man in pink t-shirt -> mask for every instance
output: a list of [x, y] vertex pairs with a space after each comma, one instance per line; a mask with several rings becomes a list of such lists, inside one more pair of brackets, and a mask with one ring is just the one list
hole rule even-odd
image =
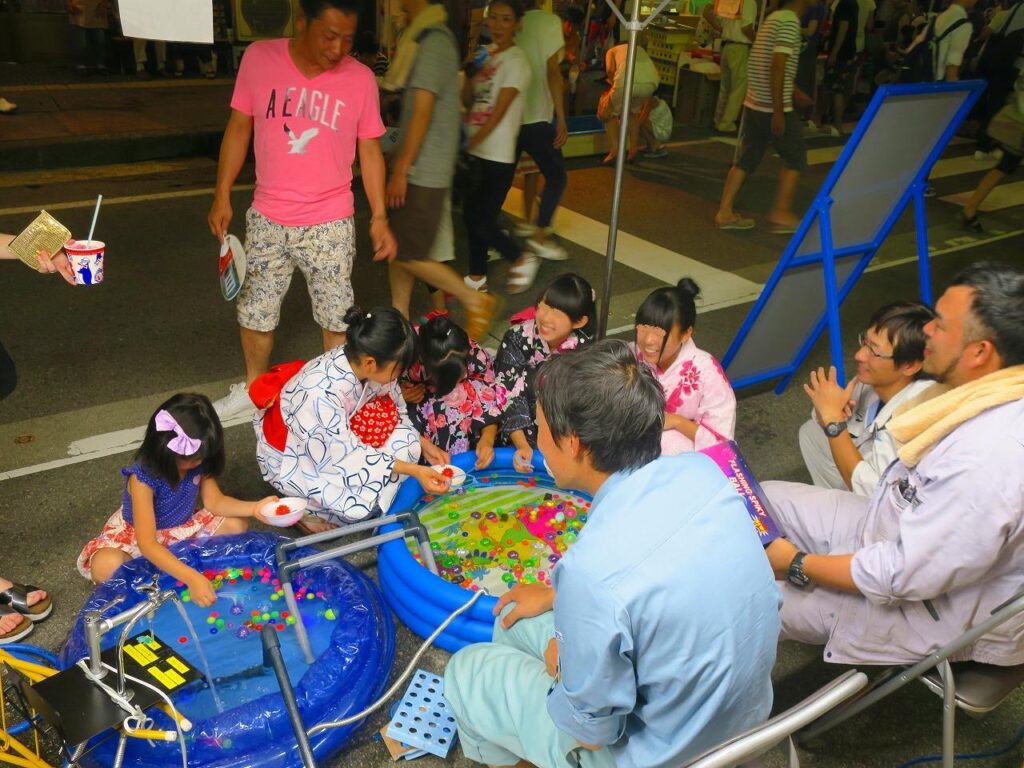
[[342, 318], [354, 301], [350, 278], [355, 249], [352, 167], [357, 148], [363, 184], [372, 211], [370, 233], [376, 258], [393, 258], [396, 247], [387, 219], [384, 190], [385, 166], [378, 139], [384, 132], [376, 84], [372, 71], [349, 55], [357, 24], [358, 0], [301, 0], [295, 38], [256, 42], [246, 50], [237, 76], [229, 119], [221, 147], [214, 201], [208, 219], [212, 233], [222, 240], [232, 219], [230, 190], [247, 156], [250, 139], [254, 142], [257, 180], [252, 206], [246, 213], [246, 278], [236, 303], [247, 381], [232, 386], [230, 394], [215, 405], [222, 419], [252, 408], [246, 387], [268, 368], [281, 306], [296, 266], [303, 272], [311, 296], [314, 319], [321, 326], [325, 351], [344, 343], [346, 327]]

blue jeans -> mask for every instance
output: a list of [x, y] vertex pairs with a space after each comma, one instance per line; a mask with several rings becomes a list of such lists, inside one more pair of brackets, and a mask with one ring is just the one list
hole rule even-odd
[[517, 150], [517, 156], [524, 151], [533, 158], [545, 180], [545, 184], [540, 201], [536, 226], [543, 228], [550, 226], [553, 215], [564, 193], [567, 182], [567, 175], [561, 149], [556, 149], [553, 145], [556, 133], [553, 123], [540, 123], [522, 124], [519, 135]]

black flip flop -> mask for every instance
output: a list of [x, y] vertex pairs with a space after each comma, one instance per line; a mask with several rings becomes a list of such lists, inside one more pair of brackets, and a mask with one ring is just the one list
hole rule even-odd
[[12, 586], [5, 590], [0, 591], [0, 607], [6, 607], [19, 613], [33, 622], [41, 621], [49, 616], [53, 608], [53, 603], [49, 594], [38, 602], [32, 605], [28, 605], [28, 596], [31, 592], [44, 590], [34, 585], [28, 585], [12, 582]]

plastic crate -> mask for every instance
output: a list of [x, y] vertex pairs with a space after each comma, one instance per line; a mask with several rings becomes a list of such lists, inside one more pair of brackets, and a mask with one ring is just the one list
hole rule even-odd
[[421, 669], [417, 669], [405, 693], [395, 709], [393, 718], [387, 730], [387, 736], [403, 744], [423, 750], [441, 758], [446, 758], [457, 737], [456, 722], [443, 695], [443, 678]]

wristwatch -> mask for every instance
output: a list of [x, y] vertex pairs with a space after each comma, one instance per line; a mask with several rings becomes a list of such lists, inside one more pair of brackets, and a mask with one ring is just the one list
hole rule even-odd
[[804, 588], [810, 583], [810, 579], [805, 573], [803, 569], [803, 563], [806, 553], [799, 550], [794, 557], [788, 569], [787, 577], [790, 583], [800, 588]]
[[839, 436], [842, 432], [846, 430], [848, 425], [846, 421], [837, 421], [835, 422], [831, 422], [825, 425], [823, 429], [828, 438], [833, 438]]

